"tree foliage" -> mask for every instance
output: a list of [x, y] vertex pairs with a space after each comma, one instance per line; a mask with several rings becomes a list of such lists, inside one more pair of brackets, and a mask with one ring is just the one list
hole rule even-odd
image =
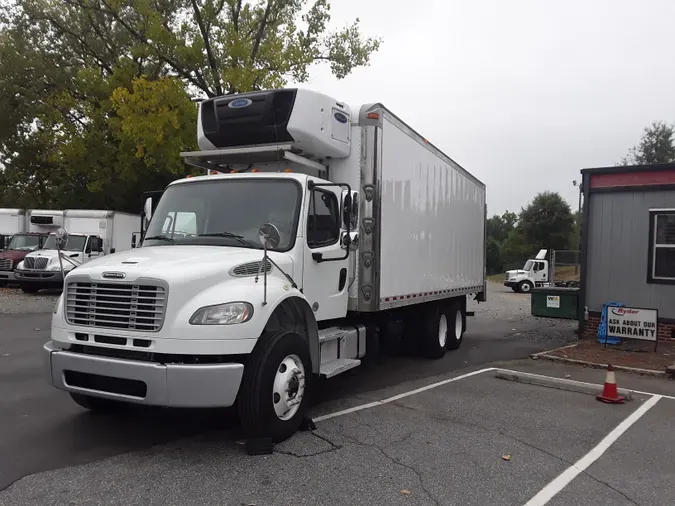
[[518, 214], [507, 211], [501, 216], [495, 215], [487, 221], [487, 268], [490, 273], [499, 273], [505, 270], [522, 266], [525, 260], [533, 256], [539, 249], [576, 249], [575, 220], [569, 205], [558, 193], [541, 192]]
[[327, 63], [338, 80], [360, 67], [368, 65], [373, 52], [378, 50], [381, 40], [362, 36], [358, 20], [333, 32], [329, 30], [330, 4], [325, 0], [243, 0], [6, 0], [0, 21], [0, 207], [106, 207], [137, 212], [140, 192], [159, 187], [188, 172], [177, 154], [196, 146], [196, 107], [191, 98], [281, 87], [289, 80], [305, 82], [314, 63]]
[[644, 128], [642, 136], [639, 144], [630, 149], [628, 155], [621, 160], [621, 165], [646, 165], [651, 164], [666, 163], [675, 161], [675, 130], [673, 126], [660, 121], [655, 121], [649, 126]]

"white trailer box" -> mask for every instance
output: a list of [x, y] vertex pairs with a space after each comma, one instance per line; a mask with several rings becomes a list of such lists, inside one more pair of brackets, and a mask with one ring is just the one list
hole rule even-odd
[[22, 209], [0, 208], [0, 250], [4, 250], [12, 235], [22, 232], [26, 232], [27, 230], [26, 212]]
[[276, 442], [290, 436], [298, 427], [308, 407], [307, 393], [317, 375], [327, 379], [360, 365], [362, 360], [377, 356], [380, 341], [395, 338], [392, 322], [401, 322], [426, 357], [437, 359], [461, 345], [466, 327], [467, 297], [485, 301], [485, 186], [383, 106], [371, 103], [354, 109], [321, 93], [291, 89], [218, 97], [200, 103], [198, 138], [202, 151], [181, 154], [187, 163], [213, 174], [177, 180], [161, 191], [146, 193], [143, 205], [143, 238], [139, 248], [89, 262], [68, 274], [53, 318], [51, 342], [44, 346], [52, 385], [69, 393], [78, 404], [89, 409], [114, 407], [118, 402], [187, 407], [237, 406], [243, 427], [253, 436], [271, 436]]

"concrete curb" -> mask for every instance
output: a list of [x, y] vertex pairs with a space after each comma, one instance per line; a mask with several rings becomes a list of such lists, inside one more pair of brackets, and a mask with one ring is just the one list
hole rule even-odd
[[[530, 373], [502, 370], [504, 369], [495, 369], [495, 378], [522, 383], [553, 388], [587, 394], [596, 395], [602, 392], [604, 385], [593, 384], [574, 380], [544, 376]], [[627, 400], [631, 400], [633, 396], [632, 391], [624, 388], [618, 388], [618, 393]]]
[[[608, 364], [603, 364], [557, 356], [545, 354], [536, 356], [537, 359], [541, 358], [553, 361], [578, 365], [582, 365], [587, 367], [604, 369], [608, 368]], [[660, 371], [623, 366], [617, 365], [613, 365], [615, 370], [630, 373], [658, 377], [667, 377], [666, 371]]]

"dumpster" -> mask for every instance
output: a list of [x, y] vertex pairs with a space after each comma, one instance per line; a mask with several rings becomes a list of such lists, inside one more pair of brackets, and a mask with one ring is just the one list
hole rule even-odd
[[578, 306], [579, 288], [552, 287], [532, 288], [531, 295], [531, 313], [533, 316], [553, 318], [560, 318], [578, 320]]

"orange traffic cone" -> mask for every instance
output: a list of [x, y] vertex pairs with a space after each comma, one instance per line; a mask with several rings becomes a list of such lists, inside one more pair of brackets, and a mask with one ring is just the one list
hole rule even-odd
[[610, 363], [607, 370], [606, 379], [604, 385], [603, 392], [597, 395], [596, 399], [605, 403], [618, 404], [622, 404], [625, 402], [625, 398], [618, 395], [614, 369]]

